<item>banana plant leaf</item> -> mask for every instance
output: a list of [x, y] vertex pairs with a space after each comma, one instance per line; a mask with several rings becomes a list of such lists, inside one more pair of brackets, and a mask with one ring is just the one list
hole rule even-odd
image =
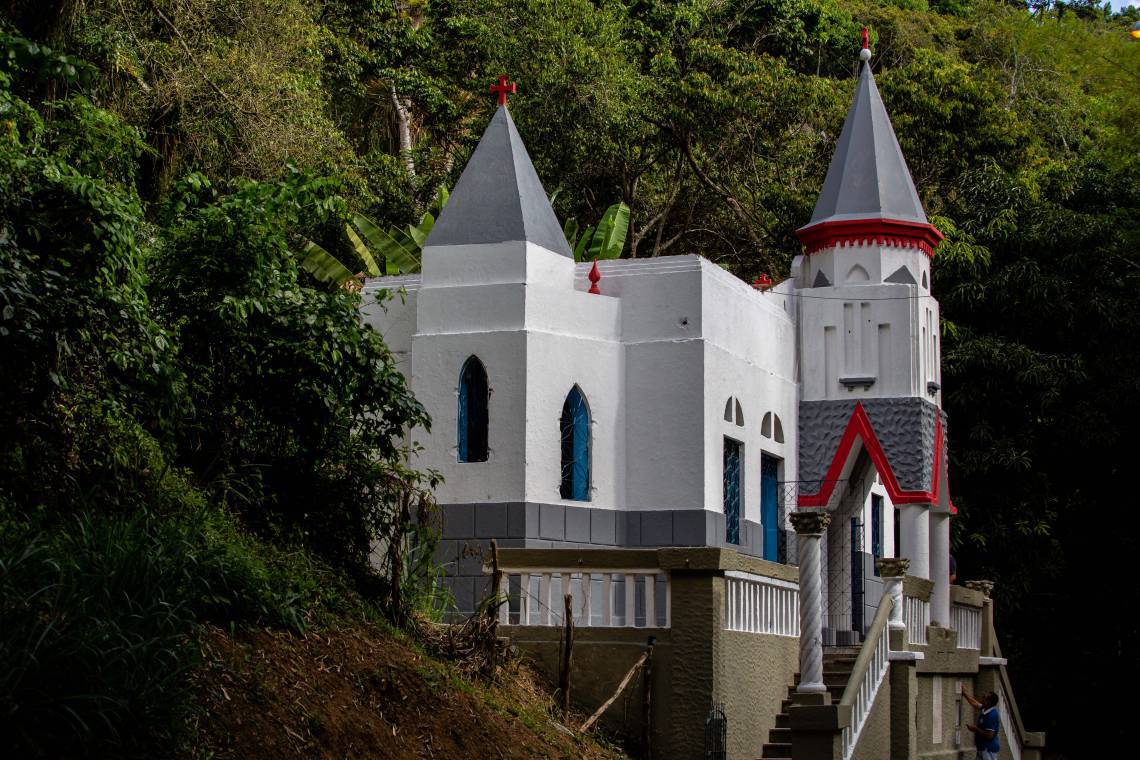
[[589, 259], [616, 259], [620, 256], [625, 244], [629, 226], [630, 209], [623, 201], [608, 208], [599, 223], [589, 247]]
[[584, 257], [587, 253], [589, 244], [594, 234], [595, 230], [593, 226], [587, 226], [575, 244], [573, 250], [573, 256], [574, 260], [580, 262], [586, 260]]
[[346, 224], [345, 227], [346, 234], [354, 250], [364, 263], [367, 273], [371, 276], [380, 276], [382, 273], [372, 253], [350, 225]]
[[353, 223], [361, 235], [374, 252], [378, 252], [385, 258], [387, 274], [412, 273], [420, 271], [419, 247], [412, 238], [402, 231], [394, 229], [391, 233], [380, 228], [366, 217], [356, 213], [353, 217]]
[[579, 231], [579, 224], [576, 218], [568, 218], [564, 224], [563, 233], [572, 249], [577, 245], [577, 238]]
[[408, 225], [408, 236], [415, 241], [416, 245], [421, 251], [434, 225], [435, 217], [430, 213], [425, 213], [421, 218], [420, 225]]
[[317, 279], [337, 287], [341, 287], [354, 276], [352, 272], [322, 247], [311, 241], [306, 241], [303, 251], [302, 267]]

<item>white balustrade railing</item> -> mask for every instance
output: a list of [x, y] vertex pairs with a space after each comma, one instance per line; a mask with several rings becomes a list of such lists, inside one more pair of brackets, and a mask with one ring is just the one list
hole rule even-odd
[[503, 625], [563, 626], [565, 594], [571, 594], [573, 619], [576, 626], [611, 627], [670, 628], [670, 591], [668, 574], [660, 569], [597, 570], [593, 569], [517, 569], [503, 568], [503, 590], [508, 600], [499, 607], [499, 623]]
[[956, 604], [951, 606], [951, 628], [958, 632], [958, 647], [963, 649], [980, 650], [981, 636], [981, 612], [978, 608]]
[[725, 573], [726, 593], [726, 630], [795, 637], [799, 637], [799, 588], [797, 583], [749, 573], [730, 571]]
[[912, 644], [927, 645], [927, 627], [930, 622], [930, 603], [918, 598], [907, 596], [904, 601], [904, 617], [906, 625], [908, 642]]
[[846, 687], [839, 704], [851, 706], [851, 721], [842, 731], [842, 760], [849, 760], [854, 752], [861, 732], [873, 707], [876, 696], [889, 668], [889, 629], [888, 625], [889, 609], [893, 603], [890, 597], [884, 596], [852, 673], [852, 680]]
[[999, 701], [998, 711], [1002, 730], [1001, 741], [1004, 748], [1008, 748], [1012, 760], [1021, 760], [1021, 735], [1015, 731], [1010, 714], [1010, 704], [1004, 688], [999, 685], [998, 689]]

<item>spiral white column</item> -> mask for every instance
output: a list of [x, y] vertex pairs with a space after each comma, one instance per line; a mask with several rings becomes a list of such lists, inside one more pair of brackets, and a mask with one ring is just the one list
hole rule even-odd
[[876, 564], [884, 583], [884, 594], [890, 597], [893, 602], [888, 625], [890, 629], [902, 630], [906, 629], [904, 614], [904, 600], [903, 579], [911, 562], [904, 558], [881, 558], [876, 560]]
[[830, 514], [820, 511], [793, 512], [789, 517], [797, 534], [797, 546], [799, 554], [800, 632], [800, 681], [795, 690], [801, 693], [824, 693], [827, 689], [823, 682], [822, 611], [820, 539], [830, 522]]

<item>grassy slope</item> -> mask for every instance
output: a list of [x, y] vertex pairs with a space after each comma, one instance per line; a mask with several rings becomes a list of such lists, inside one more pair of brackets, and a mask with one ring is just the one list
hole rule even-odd
[[[618, 758], [624, 755], [594, 737], [575, 737], [555, 720], [555, 703], [549, 690], [529, 668], [516, 661], [503, 668], [496, 684], [485, 684], [464, 678], [451, 667], [424, 654], [402, 636], [373, 625], [361, 624], [295, 634], [262, 629], [232, 635], [217, 627], [204, 627], [201, 637], [205, 661], [195, 676], [198, 712], [189, 755], [225, 758], [273, 758], [287, 756], [417, 758], [483, 757], [488, 758]], [[580, 715], [568, 722], [580, 724]]]

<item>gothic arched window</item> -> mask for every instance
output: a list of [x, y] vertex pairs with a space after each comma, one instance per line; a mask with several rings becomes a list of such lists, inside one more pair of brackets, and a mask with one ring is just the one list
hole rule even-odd
[[562, 498], [583, 501], [589, 501], [590, 479], [590, 417], [587, 402], [579, 387], [575, 385], [568, 394], [564, 403], [560, 419], [561, 457], [561, 477], [560, 494]]
[[458, 462], [486, 462], [488, 457], [488, 407], [489, 391], [486, 371], [483, 364], [476, 356], [472, 355], [465, 362], [461, 371], [459, 383], [458, 431]]

